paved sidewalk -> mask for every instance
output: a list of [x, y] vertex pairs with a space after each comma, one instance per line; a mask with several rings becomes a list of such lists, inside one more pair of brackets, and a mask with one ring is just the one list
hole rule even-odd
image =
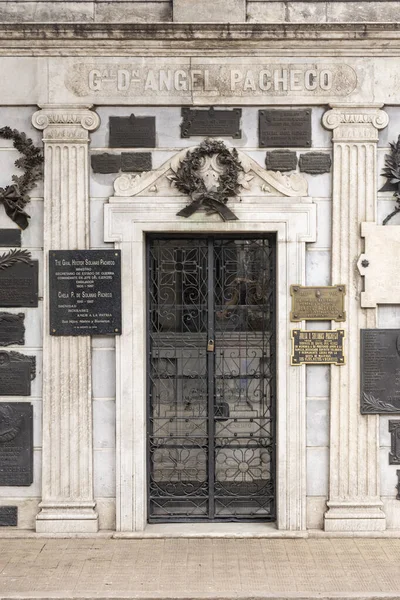
[[0, 539], [0, 598], [155, 598], [159, 599], [180, 598], [224, 598], [228, 599], [283, 598], [309, 599], [314, 598], [400, 598], [400, 539], [164, 539], [119, 540], [107, 539]]

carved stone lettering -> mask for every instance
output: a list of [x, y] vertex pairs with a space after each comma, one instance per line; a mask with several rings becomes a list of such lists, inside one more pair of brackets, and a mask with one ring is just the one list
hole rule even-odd
[[33, 407], [31, 403], [19, 402], [8, 403], [2, 402], [0, 405], [0, 486], [28, 486], [32, 484], [33, 480]]
[[156, 145], [156, 128], [155, 117], [136, 117], [133, 113], [128, 117], [110, 117], [109, 122], [110, 134], [109, 147], [126, 148], [126, 147], [133, 148], [137, 147], [154, 148]]
[[101, 154], [93, 154], [91, 157], [91, 165], [93, 172], [102, 174], [117, 173], [119, 172], [121, 164], [121, 158], [119, 154], [114, 154], [105, 153]]
[[282, 172], [296, 170], [297, 164], [297, 157], [296, 152], [285, 150], [275, 150], [277, 151], [266, 152], [266, 169], [273, 171], [278, 171]]
[[[172, 61], [164, 57], [147, 57], [145, 62], [141, 60], [111, 60], [107, 61], [99, 59], [80, 60], [66, 69], [64, 61], [59, 62], [59, 69], [64, 75], [65, 86], [72, 97], [103, 98], [136, 102], [148, 99], [157, 104], [165, 103], [166, 99], [188, 103], [195, 98], [209, 99], [209, 104], [213, 104], [215, 98], [224, 98], [235, 99], [235, 103], [241, 98], [257, 98], [264, 100], [266, 96], [293, 97], [291, 98], [319, 96], [329, 98], [347, 97], [357, 88], [357, 76], [355, 70], [348, 64], [298, 62], [294, 64], [285, 61], [275, 62], [261, 58], [245, 63], [241, 57], [225, 62], [219, 58], [211, 59], [194, 59], [189, 66], [189, 59], [183, 58]], [[54, 89], [54, 95], [62, 93], [58, 89]]]
[[25, 332], [24, 321], [25, 316], [23, 313], [15, 314], [0, 312], [0, 346], [5, 346], [13, 344], [24, 345], [24, 336]]
[[146, 172], [152, 170], [152, 156], [150, 152], [143, 153], [141, 152], [124, 153], [124, 151], [121, 155], [121, 170], [124, 172]]
[[31, 259], [30, 253], [24, 250], [13, 250], [0, 256], [0, 306], [11, 307], [21, 307], [25, 306], [38, 307], [38, 262]]
[[259, 110], [259, 145], [262, 147], [306, 147], [311, 146], [311, 109], [305, 110]]
[[0, 527], [4, 527], [17, 526], [18, 524], [18, 506], [0, 506]]
[[303, 172], [316, 175], [330, 172], [331, 166], [331, 159], [329, 155], [325, 153], [313, 152], [309, 153], [300, 155], [299, 164], [299, 168], [301, 172]]
[[0, 229], [0, 247], [21, 247], [21, 229], [13, 229]]
[[361, 414], [369, 414], [400, 413], [400, 329], [361, 329]]
[[31, 393], [31, 381], [36, 377], [36, 357], [30, 356], [11, 351], [0, 350], [0, 396], [29, 396]]
[[194, 136], [224, 136], [236, 138], [241, 138], [240, 122], [242, 110], [237, 108], [228, 110], [216, 110], [212, 107], [208, 110], [200, 109], [182, 108], [181, 138], [188, 138]]

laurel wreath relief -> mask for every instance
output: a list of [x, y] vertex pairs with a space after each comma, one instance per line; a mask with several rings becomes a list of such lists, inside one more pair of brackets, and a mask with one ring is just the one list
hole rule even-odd
[[[226, 205], [229, 199], [238, 195], [240, 186], [239, 181], [239, 173], [244, 170], [238, 158], [236, 149], [229, 150], [222, 141], [206, 139], [194, 150], [188, 152], [184, 160], [180, 162], [179, 166], [170, 179], [175, 185], [177, 189], [191, 198], [191, 203], [176, 214], [188, 218], [202, 207], [206, 207], [208, 215], [218, 213], [224, 221], [239, 219]], [[202, 178], [198, 172], [205, 157], [209, 157], [218, 154], [219, 163], [225, 168], [219, 179], [217, 190], [208, 190]]]

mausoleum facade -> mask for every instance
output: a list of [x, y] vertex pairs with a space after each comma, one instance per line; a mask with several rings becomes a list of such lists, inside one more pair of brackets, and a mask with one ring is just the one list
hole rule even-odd
[[400, 283], [397, 255], [400, 247], [399, 185], [400, 181], [400, 43], [395, 2], [218, 0], [78, 1], [0, 3], [0, 70], [3, 82], [0, 107], [0, 535], [13, 535], [218, 536], [396, 536], [400, 534]]

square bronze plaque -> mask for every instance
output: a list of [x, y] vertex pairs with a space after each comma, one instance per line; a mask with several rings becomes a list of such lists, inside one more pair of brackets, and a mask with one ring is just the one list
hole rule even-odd
[[0, 527], [16, 527], [18, 524], [18, 506], [0, 506]]
[[344, 298], [346, 291], [345, 285], [329, 286], [308, 286], [292, 285], [290, 289], [292, 300], [292, 310], [290, 314], [290, 321], [297, 322], [304, 320], [316, 321], [333, 320], [337, 322], [341, 322], [346, 320], [346, 313], [344, 309]]
[[259, 147], [282, 147], [286, 148], [295, 147], [311, 147], [311, 109], [303, 110], [280, 110], [274, 109], [270, 110], [259, 110]]
[[321, 331], [307, 330], [292, 330], [292, 348], [291, 365], [312, 364], [333, 364], [340, 366], [345, 365], [344, 350], [343, 344], [346, 331], [342, 329], [336, 330], [325, 330]]

